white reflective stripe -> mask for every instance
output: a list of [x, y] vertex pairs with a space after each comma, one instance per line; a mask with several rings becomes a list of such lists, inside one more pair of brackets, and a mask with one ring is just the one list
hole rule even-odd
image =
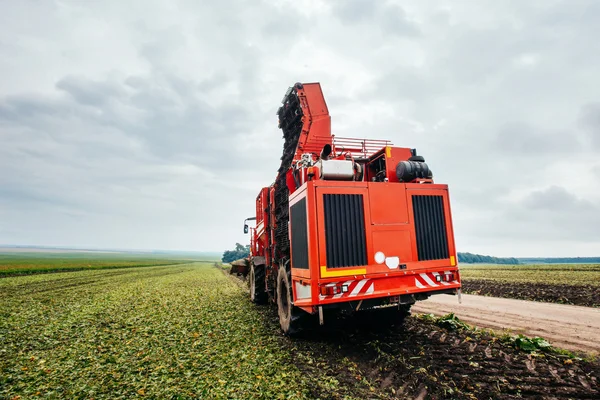
[[[446, 286], [450, 284], [450, 283], [444, 281], [442, 276], [442, 278], [439, 282], [440, 284], [441, 282], [441, 284]], [[436, 277], [440, 275], [439, 273], [435, 272], [431, 273]]]
[[359, 282], [356, 286], [352, 291], [349, 296], [349, 297], [353, 297], [359, 294], [359, 293], [362, 288], [368, 281], [368, 279], [364, 279], [360, 281]]
[[371, 284], [365, 293], [366, 294], [372, 294], [374, 291], [374, 283], [371, 283]]
[[423, 280], [428, 284], [431, 286], [437, 287], [438, 285], [434, 282], [429, 277], [426, 273], [421, 273], [420, 275]]
[[417, 277], [415, 277], [415, 285], [419, 288], [426, 288], [426, 286], [425, 286], [421, 283]]

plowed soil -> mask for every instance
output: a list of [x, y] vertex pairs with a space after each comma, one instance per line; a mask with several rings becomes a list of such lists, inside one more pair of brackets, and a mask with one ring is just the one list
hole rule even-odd
[[[295, 362], [306, 373], [318, 376], [317, 381], [338, 380], [342, 389], [334, 398], [349, 396], [360, 398], [480, 399], [484, 398], [505, 399], [530, 398], [556, 399], [569, 398], [595, 399], [600, 397], [600, 364], [570, 359], [566, 357], [548, 354], [532, 355], [514, 348], [488, 333], [449, 331], [432, 323], [409, 317], [403, 325], [379, 328], [361, 323], [361, 317], [337, 321], [329, 321], [326, 326], [306, 332], [303, 337], [296, 339], [282, 338], [282, 345], [294, 348]], [[315, 397], [330, 398], [331, 394], [322, 385], [316, 385], [313, 393]], [[271, 317], [276, 319], [276, 314], [270, 310]]]
[[419, 302], [413, 307], [414, 311], [430, 314], [441, 315], [453, 313], [465, 322], [480, 327], [490, 328], [500, 331], [507, 329], [514, 333], [543, 337], [558, 347], [575, 351], [581, 351], [596, 355], [600, 354], [600, 309], [596, 308], [537, 302], [523, 300], [471, 295], [462, 295], [462, 301], [460, 305], [456, 296], [444, 295], [431, 296], [428, 300]]
[[465, 293], [497, 297], [512, 298], [526, 300], [576, 305], [592, 307], [600, 307], [600, 287], [589, 285], [576, 285], [553, 284], [531, 283], [523, 283], [513, 282], [509, 283], [492, 280], [468, 280], [464, 279], [462, 283], [463, 292]]
[[[312, 396], [316, 398], [439, 399], [509, 399], [528, 398], [551, 399], [595, 399], [600, 397], [600, 364], [550, 353], [531, 354], [515, 348], [488, 332], [476, 331], [451, 331], [413, 316], [408, 318], [403, 324], [374, 323], [358, 313], [355, 317], [329, 317], [323, 327], [313, 326], [307, 329], [297, 338], [280, 337], [281, 345], [291, 350], [294, 365], [315, 378]], [[268, 305], [257, 307], [267, 324], [278, 330], [276, 308]], [[335, 392], [328, 386], [328, 382], [336, 382]]]

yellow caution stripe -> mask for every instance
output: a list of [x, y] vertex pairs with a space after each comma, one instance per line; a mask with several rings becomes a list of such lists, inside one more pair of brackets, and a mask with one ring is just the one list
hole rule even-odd
[[320, 274], [322, 278], [335, 277], [339, 277], [355, 275], [362, 275], [366, 274], [366, 268], [351, 269], [331, 270], [327, 270], [327, 266], [320, 266]]

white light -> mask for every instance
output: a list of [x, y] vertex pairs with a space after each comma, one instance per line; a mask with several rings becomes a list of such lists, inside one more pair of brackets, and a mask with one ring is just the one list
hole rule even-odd
[[380, 252], [375, 253], [375, 260], [377, 264], [383, 264], [386, 258], [384, 253], [379, 251]]
[[399, 257], [387, 257], [385, 261], [386, 265], [391, 269], [395, 269], [398, 268], [399, 262], [400, 262]]

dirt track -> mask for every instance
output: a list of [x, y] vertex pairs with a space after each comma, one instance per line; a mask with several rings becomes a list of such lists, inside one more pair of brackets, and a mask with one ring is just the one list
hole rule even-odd
[[453, 312], [462, 320], [476, 326], [497, 329], [509, 329], [516, 333], [522, 333], [529, 336], [541, 336], [550, 341], [554, 346], [566, 349], [600, 354], [600, 309], [568, 305], [471, 295], [462, 294], [462, 304], [458, 304], [457, 296], [445, 295], [434, 296], [426, 301], [418, 302], [413, 308], [414, 312], [442, 315]]

